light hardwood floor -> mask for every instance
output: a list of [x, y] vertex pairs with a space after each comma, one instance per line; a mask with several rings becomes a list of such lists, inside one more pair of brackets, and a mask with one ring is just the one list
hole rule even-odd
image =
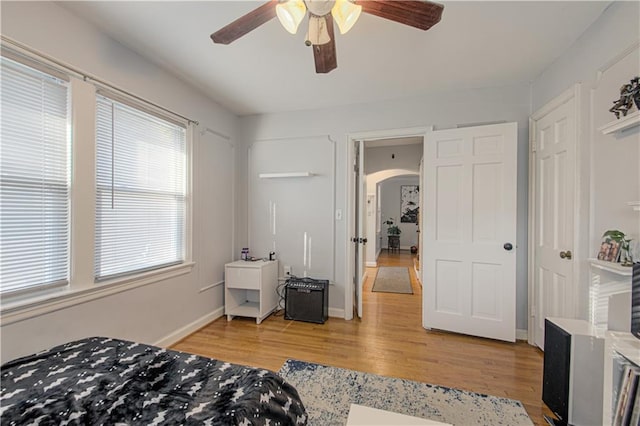
[[258, 325], [250, 318], [236, 318], [229, 323], [225, 316], [213, 322], [174, 345], [173, 349], [202, 355], [234, 363], [266, 368], [277, 371], [286, 359], [290, 358], [462, 389], [520, 400], [536, 425], [545, 425], [542, 415], [550, 413], [541, 403], [542, 352], [524, 342], [506, 343], [437, 331], [427, 331], [421, 327], [421, 286], [415, 279], [412, 256], [407, 252], [387, 254], [384, 250], [377, 262], [382, 266], [408, 266], [411, 274], [414, 295], [371, 292], [377, 268], [367, 268], [367, 277], [364, 287], [364, 311], [362, 320], [347, 321], [331, 317], [324, 325], [286, 320], [280, 315], [273, 315]]

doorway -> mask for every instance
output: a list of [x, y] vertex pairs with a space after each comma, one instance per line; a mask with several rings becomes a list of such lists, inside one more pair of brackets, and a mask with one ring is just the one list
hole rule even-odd
[[[383, 172], [387, 174], [386, 178], [401, 175], [412, 174], [419, 176], [420, 160], [427, 128], [405, 129], [359, 133], [348, 136], [348, 202], [347, 217], [349, 221], [347, 227], [349, 234], [347, 253], [349, 258], [354, 260], [347, 262], [345, 282], [353, 284], [351, 288], [345, 290], [345, 319], [353, 319], [355, 310], [355, 316], [362, 316], [362, 305], [363, 287], [365, 279], [365, 254], [368, 244], [375, 245], [376, 256], [381, 249], [380, 234], [386, 235], [386, 226], [381, 225], [384, 220], [378, 204], [380, 197], [378, 181], [373, 185], [368, 185], [368, 175]], [[416, 148], [420, 148], [420, 155], [407, 155], [398, 148], [405, 145], [412, 145]], [[366, 232], [368, 225], [375, 237], [373, 241], [369, 239]], [[367, 157], [371, 160], [366, 171], [364, 166]], [[397, 220], [399, 224], [401, 205], [398, 205]], [[416, 163], [407, 169], [404, 165], [408, 162]], [[365, 147], [377, 151], [369, 151], [369, 156], [367, 156]], [[382, 173], [376, 177], [384, 181]]]
[[[513, 177], [517, 175], [517, 123], [504, 123], [454, 128], [435, 131], [431, 129], [405, 130], [403, 136], [419, 136], [423, 138], [424, 160], [424, 175], [421, 181], [425, 200], [423, 220], [424, 228], [420, 235], [420, 248], [426, 255], [421, 257], [420, 281], [424, 286], [422, 305], [424, 329], [434, 328], [459, 333], [508, 341], [515, 341], [516, 277], [516, 230], [517, 210], [516, 206], [517, 182]], [[362, 148], [363, 141], [389, 139], [401, 132], [376, 132], [351, 136], [348, 140], [349, 151], [348, 165], [354, 165], [356, 147]], [[354, 197], [356, 176], [362, 170], [361, 166], [348, 171], [349, 223], [348, 232], [353, 235], [356, 209], [354, 205], [363, 201]], [[355, 292], [347, 291], [345, 297], [348, 307], [353, 305], [353, 298], [362, 295], [362, 276], [348, 266], [346, 283], [352, 282]], [[350, 257], [359, 252], [351, 245], [347, 251]], [[351, 238], [356, 245], [363, 238]]]

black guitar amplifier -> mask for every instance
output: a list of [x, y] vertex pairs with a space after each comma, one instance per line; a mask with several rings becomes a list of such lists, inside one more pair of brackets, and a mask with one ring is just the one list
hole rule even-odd
[[328, 318], [328, 297], [329, 281], [309, 278], [291, 278], [286, 281], [285, 292], [285, 319], [319, 323], [324, 323]]

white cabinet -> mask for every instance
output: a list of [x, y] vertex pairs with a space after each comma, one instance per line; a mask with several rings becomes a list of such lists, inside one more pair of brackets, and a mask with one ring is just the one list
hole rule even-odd
[[240, 260], [225, 265], [225, 313], [229, 322], [235, 316], [254, 317], [258, 324], [276, 309], [278, 304], [277, 286], [278, 282], [278, 261], [244, 261]]
[[602, 418], [602, 405], [593, 401], [601, 401], [603, 393], [603, 369], [604, 331], [595, 327], [583, 320], [560, 318], [548, 318], [545, 322], [545, 347], [543, 377], [543, 402], [566, 424], [581, 426], [591, 426], [599, 423], [595, 419]]

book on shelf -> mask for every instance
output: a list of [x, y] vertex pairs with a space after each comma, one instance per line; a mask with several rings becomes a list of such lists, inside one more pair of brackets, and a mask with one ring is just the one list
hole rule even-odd
[[632, 421], [636, 405], [638, 405], [638, 416], [640, 416], [640, 406], [638, 402], [640, 395], [638, 391], [638, 385], [640, 378], [640, 367], [625, 362], [622, 370], [621, 379], [618, 383], [617, 401], [615, 405], [615, 410], [612, 425], [619, 426], [637, 425], [637, 420], [635, 424]]
[[629, 423], [631, 425], [640, 425], [640, 391], [639, 393], [637, 389], [633, 405], [632, 412]]

